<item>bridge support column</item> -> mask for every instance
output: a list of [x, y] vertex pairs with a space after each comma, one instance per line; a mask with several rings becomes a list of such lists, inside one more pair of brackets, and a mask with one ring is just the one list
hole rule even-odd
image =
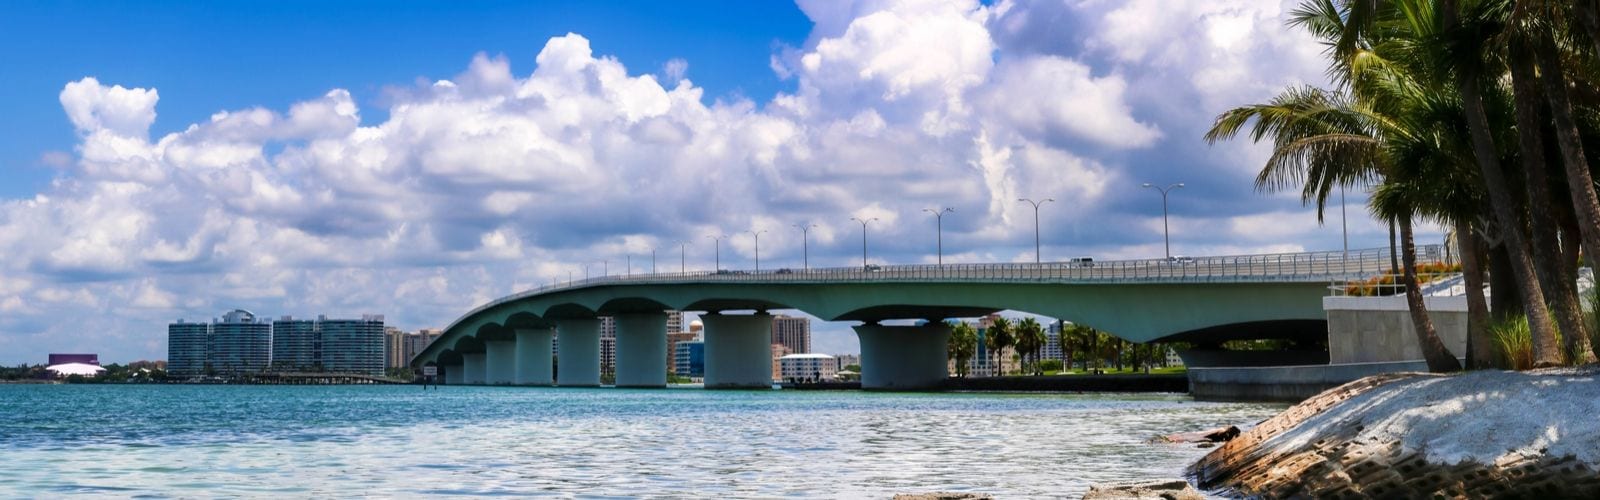
[[518, 385], [533, 385], [548, 386], [553, 384], [552, 349], [553, 331], [548, 328], [537, 328], [533, 329], [516, 329], [516, 370], [513, 382]]
[[713, 313], [703, 315], [705, 347], [705, 387], [709, 389], [770, 389], [773, 383], [771, 347], [771, 332], [772, 316], [765, 313], [750, 315], [724, 315]]
[[484, 385], [486, 378], [486, 353], [463, 353], [463, 374], [462, 383], [466, 385]]
[[517, 360], [515, 354], [516, 345], [515, 341], [505, 340], [503, 341], [486, 341], [486, 363], [485, 367], [486, 377], [485, 384], [490, 385], [508, 385], [513, 383]]
[[666, 384], [666, 315], [662, 313], [630, 313], [615, 315], [616, 337], [615, 383], [617, 387], [635, 387], [664, 388]]
[[931, 322], [920, 326], [890, 326], [866, 324], [854, 327], [858, 335], [861, 350], [862, 388], [870, 390], [917, 390], [938, 388], [948, 376], [947, 357], [947, 345], [951, 327], [943, 322]]
[[557, 385], [567, 387], [595, 387], [600, 385], [600, 327], [601, 321], [597, 318], [581, 318], [556, 320], [558, 334], [559, 352], [557, 363]]
[[464, 383], [463, 376], [464, 370], [461, 364], [442, 365], [437, 365], [442, 372], [443, 382], [444, 385], [461, 385]]

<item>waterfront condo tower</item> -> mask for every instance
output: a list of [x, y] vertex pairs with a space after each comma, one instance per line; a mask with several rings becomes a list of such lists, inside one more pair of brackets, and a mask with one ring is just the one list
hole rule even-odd
[[172, 376], [182, 378], [202, 376], [236, 376], [264, 371], [269, 365], [272, 354], [272, 324], [257, 319], [253, 313], [243, 310], [233, 310], [209, 323], [187, 323], [181, 320], [169, 325], [169, 338], [168, 369]]

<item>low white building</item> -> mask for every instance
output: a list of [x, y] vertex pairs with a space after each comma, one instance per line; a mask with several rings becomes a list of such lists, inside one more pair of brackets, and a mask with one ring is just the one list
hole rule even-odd
[[791, 354], [779, 358], [781, 377], [782, 382], [808, 382], [835, 381], [839, 367], [837, 358], [824, 354]]
[[94, 377], [99, 375], [106, 371], [104, 367], [83, 363], [65, 363], [49, 366], [45, 369], [57, 377], [65, 377], [75, 375], [87, 377]]

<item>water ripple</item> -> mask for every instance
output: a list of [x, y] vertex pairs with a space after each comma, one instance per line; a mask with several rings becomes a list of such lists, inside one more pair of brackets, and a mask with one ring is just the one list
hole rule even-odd
[[1205, 450], [1144, 442], [1158, 434], [1259, 421], [1282, 408], [1272, 405], [1195, 403], [1181, 396], [932, 394], [838, 392], [484, 388], [449, 387], [436, 391], [403, 387], [116, 386], [0, 386], [0, 475], [0, 497], [74, 495], [140, 497], [241, 496], [250, 497], [447, 496], [678, 497], [881, 497], [911, 491], [968, 491], [1030, 497], [1077, 496], [1093, 482], [1173, 475]]

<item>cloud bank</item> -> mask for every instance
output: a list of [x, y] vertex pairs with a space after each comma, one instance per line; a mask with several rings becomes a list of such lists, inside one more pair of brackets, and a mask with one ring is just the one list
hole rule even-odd
[[[677, 270], [682, 251], [691, 269], [711, 268], [711, 235], [728, 235], [720, 252], [724, 267], [748, 267], [756, 249], [749, 230], [762, 230], [762, 265], [799, 267], [802, 234], [791, 225], [811, 222], [811, 264], [846, 266], [858, 258], [860, 229], [851, 216], [879, 217], [871, 228], [873, 261], [932, 262], [933, 221], [922, 208], [955, 207], [943, 224], [947, 262], [1032, 260], [1033, 212], [1016, 198], [1056, 198], [1041, 210], [1047, 258], [1159, 256], [1160, 205], [1139, 182], [1189, 181], [1189, 200], [1175, 204], [1173, 243], [1189, 255], [1337, 247], [1338, 232], [1322, 228], [1290, 198], [1251, 195], [1248, 178], [1265, 153], [1247, 143], [1205, 147], [1198, 136], [1223, 107], [1262, 100], [1285, 84], [1322, 80], [1316, 45], [1281, 25], [1290, 1], [1002, 2], [889, 0], [850, 2], [801, 1], [816, 28], [804, 46], [775, 48], [770, 67], [793, 86], [767, 100], [709, 96], [693, 83], [693, 61], [675, 59], [660, 68], [633, 67], [595, 50], [581, 33], [555, 37], [537, 49], [531, 73], [515, 74], [508, 56], [475, 55], [459, 75], [387, 91], [387, 120], [364, 122], [357, 96], [337, 88], [282, 109], [228, 109], [176, 132], [150, 137], [160, 98], [159, 90], [87, 77], [66, 84], [58, 97], [80, 140], [68, 164], [47, 192], [0, 204], [0, 349], [2, 362], [36, 362], [46, 351], [97, 350], [110, 360], [165, 357], [165, 323], [177, 318], [204, 319], [239, 306], [266, 315], [383, 313], [402, 328], [439, 326], [494, 296], [591, 272], [649, 271], [652, 249], [662, 271]], [[819, 351], [854, 351], [848, 328], [824, 327], [817, 338]], [[1364, 219], [1353, 229], [1368, 236], [1382, 231]]]

